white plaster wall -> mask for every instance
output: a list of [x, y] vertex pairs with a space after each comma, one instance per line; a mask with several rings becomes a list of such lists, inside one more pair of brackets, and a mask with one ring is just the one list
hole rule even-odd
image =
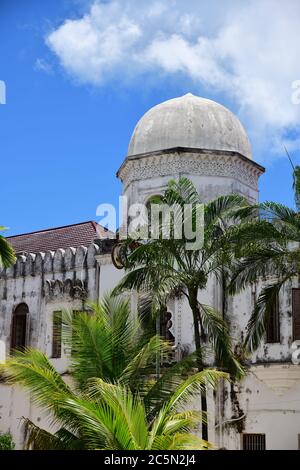
[[127, 196], [129, 204], [137, 202], [145, 203], [152, 195], [162, 194], [167, 187], [168, 183], [171, 179], [178, 179], [181, 177], [185, 176], [191, 180], [200, 194], [202, 202], [206, 202], [222, 195], [237, 193], [246, 197], [251, 201], [256, 201], [258, 197], [258, 191], [257, 191], [249, 186], [229, 177], [218, 177], [194, 175], [187, 173], [180, 173], [166, 176], [160, 176], [133, 181], [124, 191], [123, 195]]
[[99, 256], [97, 260], [99, 264], [99, 277], [100, 281], [99, 286], [99, 300], [104, 295], [112, 291], [112, 290], [118, 283], [124, 275], [124, 269], [119, 270], [113, 265], [111, 259], [111, 255], [110, 255]]
[[[12, 319], [13, 312], [17, 305], [23, 302], [27, 304], [29, 311], [29, 325], [27, 337], [27, 345], [43, 351], [62, 375], [67, 371], [69, 360], [67, 350], [63, 346], [61, 358], [51, 358], [52, 352], [52, 344], [53, 312], [66, 309], [73, 310], [81, 310], [85, 304], [82, 299], [71, 296], [62, 290], [61, 286], [68, 280], [74, 282], [80, 281], [86, 285], [88, 298], [94, 301], [97, 297], [97, 269], [95, 257], [99, 250], [93, 245], [87, 249], [83, 247], [77, 249], [59, 250], [37, 255], [19, 256], [16, 265], [0, 273], [0, 340], [6, 343], [6, 354], [9, 356]], [[18, 450], [23, 447], [24, 434], [20, 419], [25, 416], [44, 428], [49, 430], [49, 420], [37, 407], [32, 404], [27, 393], [19, 387], [0, 382], [0, 432], [10, 432]], [[49, 295], [49, 291], [45, 288], [48, 282], [60, 281], [61, 285], [55, 282], [53, 295]]]
[[[258, 367], [259, 371], [255, 368], [251, 371], [244, 381], [237, 388], [237, 396], [241, 410], [245, 413], [246, 417], [243, 423], [243, 432], [248, 433], [262, 433], [266, 435], [266, 450], [277, 449], [295, 450], [298, 449], [298, 436], [300, 433], [300, 370], [299, 366], [279, 364], [266, 364]], [[223, 426], [223, 445], [229, 449], [238, 449], [242, 448], [242, 434], [235, 431], [235, 427], [229, 427]], [[224, 421], [232, 419], [232, 405], [227, 397], [226, 406], [226, 417]], [[256, 378], [258, 374], [260, 379]]]

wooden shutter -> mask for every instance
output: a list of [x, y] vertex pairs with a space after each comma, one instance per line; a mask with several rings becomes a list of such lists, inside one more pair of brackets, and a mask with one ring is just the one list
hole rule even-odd
[[[75, 334], [73, 329], [72, 331], [72, 338], [71, 351], [71, 355], [74, 355], [76, 351], [76, 344], [73, 343], [76, 343], [76, 339]], [[83, 310], [73, 310], [73, 319], [75, 319], [77, 315], [83, 314], [87, 312]]]
[[14, 315], [13, 318], [12, 331], [12, 335], [11, 348], [17, 350], [21, 350], [25, 348], [26, 342], [26, 314], [24, 315]]
[[271, 310], [270, 313], [266, 327], [266, 339], [267, 343], [276, 343], [280, 342], [280, 326], [279, 305], [279, 300], [278, 295], [277, 295]]
[[265, 434], [257, 434], [251, 433], [253, 434], [243, 434], [243, 450], [266, 450], [266, 438]]
[[28, 306], [25, 304], [19, 304], [13, 313], [12, 319], [11, 338], [11, 354], [15, 350], [24, 350], [27, 344], [27, 339], [29, 335], [29, 315]]
[[299, 288], [296, 288], [292, 289], [292, 308], [293, 328], [293, 340], [300, 340], [300, 290]]
[[57, 312], [53, 312], [53, 324], [52, 345], [52, 357], [55, 358], [59, 358], [61, 357], [62, 335], [62, 315], [61, 311], [55, 311]]

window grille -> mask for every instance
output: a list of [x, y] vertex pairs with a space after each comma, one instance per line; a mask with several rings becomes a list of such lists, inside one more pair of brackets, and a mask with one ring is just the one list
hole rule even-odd
[[265, 434], [255, 434], [251, 433], [253, 434], [243, 434], [243, 450], [266, 450], [266, 438]]

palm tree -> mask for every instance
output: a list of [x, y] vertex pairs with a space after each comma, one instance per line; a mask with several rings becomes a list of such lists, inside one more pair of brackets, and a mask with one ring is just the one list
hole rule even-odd
[[[10, 244], [7, 241], [1, 234], [0, 237], [0, 268], [4, 268], [8, 267], [16, 261], [14, 260], [16, 260], [14, 251]], [[4, 231], [6, 227], [0, 226], [0, 231]]]
[[149, 419], [142, 397], [120, 383], [108, 383], [99, 378], [91, 379], [86, 386], [84, 392], [75, 391], [68, 386], [47, 359], [41, 352], [32, 350], [19, 354], [9, 361], [5, 368], [8, 382], [21, 384], [29, 391], [35, 403], [43, 410], [51, 411], [51, 421], [58, 429], [54, 434], [40, 428], [28, 419], [25, 422], [28, 438], [25, 447], [43, 450], [61, 449], [114, 450], [135, 450], [152, 449], [159, 450], [192, 449], [206, 449], [211, 445], [190, 432], [198, 427], [201, 417], [200, 413], [186, 408], [189, 402], [206, 383], [215, 386], [219, 379], [226, 378], [226, 374], [213, 370], [207, 370], [189, 377], [179, 385], [153, 418]]
[[[226, 230], [226, 221], [233, 217], [236, 210], [248, 206], [247, 201], [239, 195], [220, 196], [215, 200], [204, 205], [204, 238], [202, 247], [193, 250], [187, 249], [187, 238], [183, 235], [181, 239], [159, 237], [158, 239], [141, 240], [139, 246], [132, 250], [126, 257], [126, 248], [132, 246], [132, 240], [123, 241], [123, 258], [127, 272], [119, 284], [115, 292], [133, 289], [143, 293], [148, 292], [158, 311], [166, 303], [168, 298], [175, 292], [186, 297], [193, 315], [194, 335], [197, 358], [198, 371], [202, 371], [205, 365], [202, 355], [202, 346], [208, 342], [212, 345], [217, 365], [230, 373], [233, 377], [240, 378], [244, 375], [244, 370], [233, 354], [228, 327], [221, 315], [213, 308], [200, 302], [198, 298], [199, 291], [206, 289], [209, 276], [215, 275], [219, 279], [224, 272], [224, 263], [230, 261], [230, 257], [226, 249], [226, 239], [223, 235]], [[169, 182], [168, 187], [163, 196], [155, 198], [153, 202], [168, 205], [174, 213], [173, 228], [178, 219], [182, 222], [183, 207], [189, 204], [193, 207], [191, 219], [194, 227], [197, 208], [201, 202], [200, 197], [192, 183], [186, 178], [182, 178], [177, 182], [173, 180]], [[202, 390], [201, 405], [203, 411], [207, 410], [205, 390]], [[202, 438], [207, 439], [207, 426], [204, 422], [202, 429]], [[163, 221], [159, 231], [164, 230]]]
[[244, 343], [246, 352], [251, 353], [258, 348], [265, 333], [270, 314], [279, 293], [285, 284], [295, 278], [299, 278], [300, 272], [300, 250], [299, 246], [300, 238], [300, 168], [296, 167], [294, 171], [295, 210], [277, 202], [266, 202], [251, 206], [241, 211], [239, 215], [247, 221], [232, 230], [228, 235], [228, 241], [235, 246], [236, 261], [228, 291], [231, 295], [239, 292], [259, 280], [265, 283], [260, 293], [248, 323], [247, 332]]
[[[158, 350], [169, 352], [169, 344], [156, 336], [147, 339], [141, 332], [139, 319], [131, 315], [127, 301], [107, 296], [98, 305], [90, 303], [90, 312], [78, 313], [74, 316], [69, 312], [63, 312], [63, 340], [72, 350], [70, 361], [70, 375], [72, 379], [72, 387], [68, 386], [46, 356], [41, 352], [33, 349], [17, 352], [2, 366], [3, 374], [8, 382], [17, 383], [26, 388], [34, 402], [49, 414], [50, 421], [59, 430], [53, 434], [42, 429], [28, 419], [25, 420], [28, 446], [43, 449], [107, 449], [170, 448], [201, 448], [208, 445], [186, 431], [194, 428], [201, 420], [201, 416], [195, 412], [180, 409], [196, 391], [203, 389], [205, 383], [214, 386], [220, 378], [225, 378], [226, 374], [213, 370], [207, 370], [199, 374], [190, 374], [194, 371], [195, 361], [193, 355], [168, 370], [159, 379], [155, 379], [153, 363]], [[140, 428], [136, 424], [141, 420]]]
[[98, 377], [109, 382], [119, 381], [135, 390], [143, 382], [143, 378], [152, 367], [158, 351], [169, 351], [170, 345], [155, 334], [151, 335], [143, 333], [140, 319], [130, 311], [129, 301], [109, 294], [102, 298], [99, 303], [87, 303], [87, 312], [79, 312], [74, 315], [72, 311], [65, 311], [62, 316], [63, 332], [63, 341], [72, 352], [70, 360], [70, 371], [79, 389], [83, 389], [90, 378]]

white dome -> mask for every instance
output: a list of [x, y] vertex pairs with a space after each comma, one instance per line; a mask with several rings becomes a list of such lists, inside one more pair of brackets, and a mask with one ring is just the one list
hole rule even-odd
[[138, 122], [131, 138], [128, 150], [128, 156], [135, 155], [178, 147], [237, 152], [248, 158], [252, 158], [251, 151], [251, 146], [245, 130], [237, 117], [225, 107], [214, 101], [192, 95], [189, 93], [183, 96], [166, 101], [151, 108]]

